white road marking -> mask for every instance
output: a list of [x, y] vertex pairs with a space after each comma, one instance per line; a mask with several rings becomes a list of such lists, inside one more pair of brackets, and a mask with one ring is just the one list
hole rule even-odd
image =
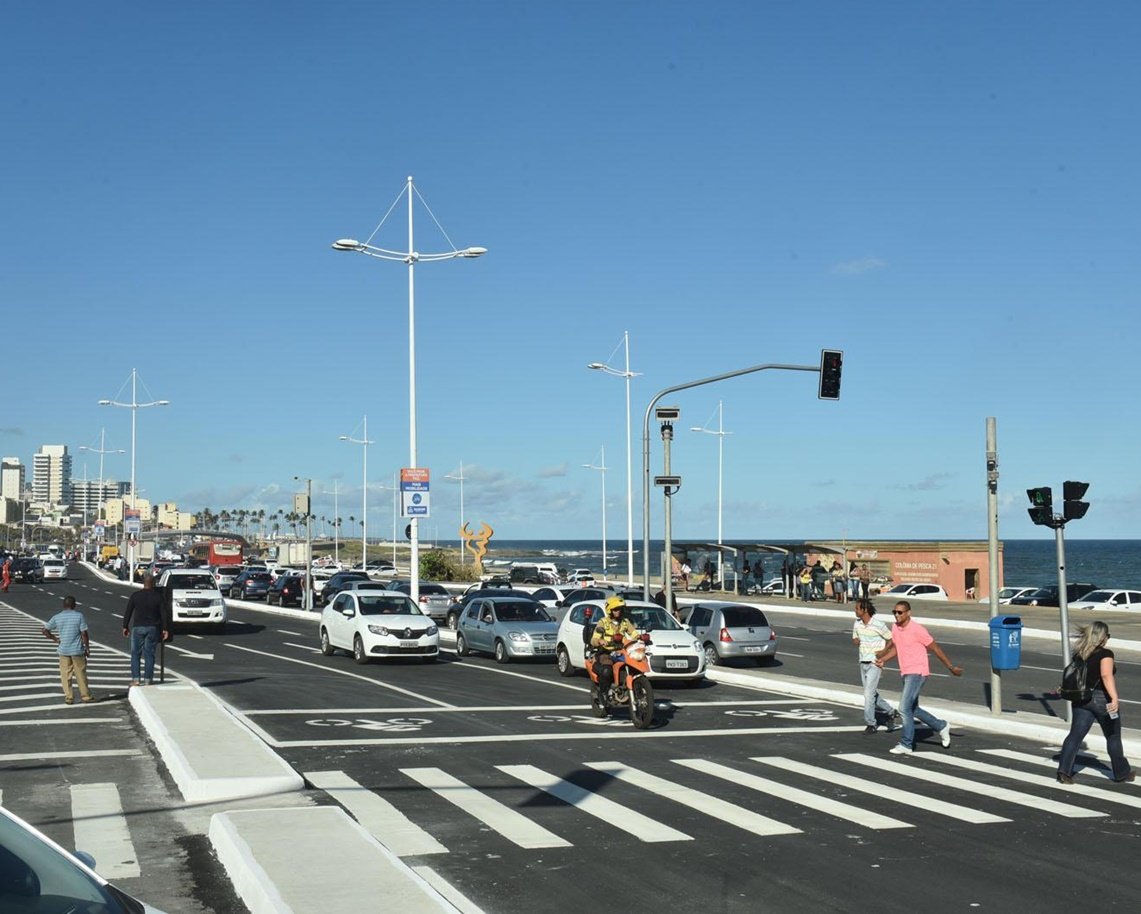
[[691, 836], [641, 814], [628, 807], [605, 798], [591, 791], [530, 765], [499, 765], [498, 769], [520, 780], [557, 798], [583, 812], [595, 817], [626, 834], [630, 834], [645, 842], [692, 841]]
[[136, 749], [117, 750], [82, 750], [0, 755], [0, 762], [77, 758], [114, 757], [124, 756], [131, 757], [142, 755], [141, 751]]
[[411, 867], [413, 871], [422, 878], [441, 895], [461, 914], [486, 914], [483, 910], [476, 905], [429, 866], [423, 865]]
[[764, 836], [801, 833], [801, 830], [692, 788], [627, 766], [617, 761], [585, 762], [588, 767], [602, 772], [666, 799], [671, 800], [757, 835]]
[[441, 701], [362, 675], [343, 670], [327, 664], [315, 663], [291, 657], [258, 650], [234, 644], [229, 644], [225, 646], [259, 655], [282, 660], [300, 665], [312, 667], [326, 672], [357, 679], [385, 689], [417, 699], [441, 707], [456, 707], [450, 703]]
[[132, 843], [117, 788], [113, 783], [72, 785], [70, 789], [75, 846], [94, 856], [99, 874], [109, 880], [140, 877], [141, 873], [136, 852]]
[[[80, 718], [36, 719], [14, 721], [0, 721], [0, 728], [23, 726], [40, 726], [58, 724], [74, 725], [81, 724], [115, 724], [122, 723], [122, 718], [101, 718], [86, 717]], [[41, 708], [35, 709], [20, 709], [19, 714], [31, 710], [45, 710]], [[107, 704], [110, 702], [102, 702], [99, 704]], [[5, 713], [17, 713], [10, 711], [6, 711]]]
[[63, 705], [62, 688], [58, 691], [42, 692], [30, 695], [6, 696], [0, 697], [0, 702], [13, 702], [22, 701], [30, 699], [41, 699], [56, 698]]
[[[986, 754], [1044, 766], [1057, 770], [1057, 763], [1051, 759], [1032, 754], [1002, 749], [979, 750]], [[1112, 780], [1112, 773], [1106, 760], [1097, 756], [1097, 754], [1087, 750], [1081, 750], [1076, 758], [1084, 756], [1088, 759], [1092, 758], [1101, 767], [1095, 767], [1089, 764], [1080, 765], [1083, 770], [1088, 769], [1103, 775], [1107, 780]], [[1060, 748], [1054, 752], [1060, 755]]]
[[809, 638], [805, 637], [794, 636], [788, 635], [780, 635], [781, 640], [791, 640], [809, 642], [813, 640]]
[[650, 739], [660, 738], [671, 739], [694, 737], [735, 737], [749, 735], [764, 735], [781, 736], [799, 733], [862, 733], [863, 724], [856, 726], [709, 729], [686, 731], [669, 730], [639, 731], [632, 728], [620, 730], [594, 730], [587, 732], [537, 733], [470, 736], [365, 738], [334, 740], [274, 740], [273, 745], [280, 748], [403, 745], [459, 744], [529, 742], [561, 740]]
[[510, 808], [437, 768], [407, 768], [400, 771], [519, 846], [524, 848], [569, 847], [570, 843]]
[[786, 657], [793, 657], [799, 659], [803, 659], [804, 655], [792, 653], [787, 651], [781, 651], [779, 656]]
[[317, 788], [326, 791], [339, 803], [368, 831], [399, 857], [446, 853], [448, 849], [409, 819], [385, 799], [365, 788], [342, 771], [305, 772], [304, 777]]
[[[894, 762], [868, 755], [854, 753], [834, 755], [835, 758], [873, 767], [882, 773], [889, 772], [953, 788], [999, 800], [1070, 818], [1082, 818], [1103, 817], [1103, 813], [1061, 803], [1037, 796], [938, 772], [926, 770], [912, 765]], [[923, 756], [928, 753], [916, 753]]]
[[320, 649], [311, 645], [306, 645], [287, 642], [283, 642], [284, 645], [294, 647], [312, 653], [320, 653]]
[[545, 685], [561, 687], [578, 692], [589, 692], [589, 687], [575, 685], [568, 683], [559, 682], [523, 673], [501, 669], [497, 667], [490, 667], [468, 663], [460, 663], [456, 664], [449, 664], [449, 668], [471, 671], [482, 671], [507, 676], [520, 678]]
[[909, 823], [846, 803], [829, 799], [825, 797], [746, 772], [702, 759], [672, 759], [677, 764], [682, 765], [700, 773], [711, 775], [790, 802], [876, 830], [914, 827]]
[[[514, 712], [577, 711], [586, 713], [590, 710], [582, 703], [562, 705], [480, 706], [418, 707], [414, 706], [351, 708], [290, 709], [252, 710], [245, 712], [248, 716], [275, 715], [285, 715], [362, 714], [429, 712], [437, 713]], [[804, 704], [804, 699], [782, 699], [776, 700], [709, 702], [677, 702], [670, 700], [669, 704], [675, 708], [713, 706], [758, 706]]]
[[932, 812], [974, 824], [1009, 822], [1007, 818], [875, 782], [846, 776], [842, 773], [780, 757], [751, 757], [754, 761], [788, 771], [821, 780], [840, 787], [845, 790], [859, 792], [905, 804], [916, 809]]
[[295, 632], [287, 630], [277, 629], [276, 632], [292, 636], [304, 636], [303, 633]]

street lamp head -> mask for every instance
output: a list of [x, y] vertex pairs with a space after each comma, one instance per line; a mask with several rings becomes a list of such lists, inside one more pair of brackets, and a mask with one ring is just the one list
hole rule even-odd
[[106, 399], [102, 399], [98, 401], [98, 405], [111, 405], [112, 400]]
[[170, 405], [171, 401], [167, 400], [158, 400], [155, 405], [160, 406], [165, 406]]
[[482, 247], [470, 247], [459, 252], [459, 256], [466, 258], [477, 258], [488, 252], [487, 249]]
[[706, 431], [706, 429], [702, 427], [692, 427], [691, 426], [690, 431], [697, 432], [702, 432]]
[[331, 245], [334, 250], [345, 251], [351, 251], [360, 249], [361, 245], [360, 242], [354, 239], [341, 239], [336, 241]]
[[346, 441], [350, 439], [349, 438], [348, 436], [342, 435], [343, 436], [338, 436], [338, 440]]
[[587, 365], [588, 369], [597, 370], [605, 370], [608, 366], [602, 363], [596, 362], [592, 362]]

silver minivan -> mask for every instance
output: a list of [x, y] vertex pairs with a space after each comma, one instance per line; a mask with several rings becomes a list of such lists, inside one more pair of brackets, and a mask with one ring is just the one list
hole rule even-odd
[[761, 664], [773, 663], [777, 655], [778, 637], [762, 610], [757, 606], [745, 604], [696, 604], [687, 613], [684, 625], [702, 645], [708, 668], [729, 659], [752, 659]]

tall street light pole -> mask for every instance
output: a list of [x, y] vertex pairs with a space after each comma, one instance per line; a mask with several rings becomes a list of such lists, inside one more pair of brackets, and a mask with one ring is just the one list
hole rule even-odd
[[[141, 403], [137, 399], [137, 369], [132, 369], [131, 376], [132, 399], [130, 403], [106, 399], [98, 401], [98, 405], [126, 408], [131, 409], [131, 509], [137, 509], [136, 482], [136, 418], [138, 409], [170, 405], [170, 400], [157, 400]], [[136, 550], [132, 545], [129, 550], [129, 567], [130, 581], [134, 583], [136, 566]]]
[[[464, 500], [464, 485], [465, 477], [463, 471], [463, 463], [461, 459], [458, 474], [446, 474], [445, 479], [458, 480], [460, 484], [460, 530], [462, 531], [465, 525]], [[461, 565], [466, 565], [466, 558], [463, 540], [461, 539], [459, 545], [461, 560]]]
[[377, 485], [378, 489], [391, 491], [392, 495], [392, 563], [395, 570], [397, 555], [397, 493], [399, 490], [396, 479], [396, 474], [394, 471], [391, 486]]
[[602, 514], [602, 571], [605, 576], [607, 569], [607, 545], [606, 522], [606, 496], [605, 477], [606, 471], [604, 446], [600, 447], [600, 465], [582, 464], [583, 468], [599, 471], [601, 476], [601, 482], [602, 498], [601, 502]]
[[339, 436], [339, 440], [362, 445], [363, 456], [362, 481], [362, 551], [361, 566], [362, 570], [367, 570], [367, 507], [368, 503], [367, 496], [368, 487], [367, 478], [367, 447], [374, 442], [367, 438], [367, 414], [362, 419], [363, 430], [361, 439], [350, 436]]
[[723, 541], [722, 535], [723, 527], [723, 447], [724, 437], [733, 433], [724, 431], [722, 423], [723, 415], [723, 402], [719, 401], [717, 410], [718, 424], [717, 429], [711, 429], [706, 426], [698, 427], [691, 427], [690, 431], [716, 435], [718, 439], [718, 499], [717, 522], [718, 564], [718, 582], [723, 588], [723, 552], [721, 548]]
[[[617, 370], [605, 363], [596, 362], [588, 364], [589, 369], [601, 371], [612, 376], [625, 378], [626, 385], [626, 429], [627, 451], [627, 583], [632, 586], [634, 578], [632, 499], [632, 453], [630, 379], [642, 373], [630, 371], [629, 342], [629, 331], [624, 331], [623, 342], [625, 353], [625, 370]], [[643, 562], [648, 563], [648, 556], [643, 555]]]
[[[380, 259], [403, 262], [408, 266], [409, 362], [409, 440], [410, 468], [417, 468], [416, 396], [415, 377], [415, 320], [414, 267], [417, 262], [431, 262], [459, 258], [476, 258], [486, 253], [486, 248], [472, 247], [434, 254], [424, 254], [416, 251], [414, 245], [413, 216], [413, 202], [415, 189], [412, 176], [407, 176], [405, 189], [401, 193], [407, 195], [408, 244], [407, 251], [402, 252], [383, 249], [352, 239], [341, 239], [334, 242], [331, 247], [340, 251], [352, 251]], [[411, 546], [410, 595], [414, 601], [419, 602], [419, 517], [414, 515], [410, 519]]]
[[101, 439], [100, 448], [96, 449], [81, 445], [79, 449], [88, 451], [100, 454], [99, 475], [99, 495], [97, 519], [102, 521], [104, 514], [104, 456], [107, 454], [121, 454], [125, 453], [125, 449], [105, 449], [105, 428], [101, 428]]

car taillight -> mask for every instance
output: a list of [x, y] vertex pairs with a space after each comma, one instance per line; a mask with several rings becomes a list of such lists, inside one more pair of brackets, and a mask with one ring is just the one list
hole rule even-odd
[[773, 641], [777, 640], [777, 635], [774, 629], [770, 629], [770, 635], [769, 640]]
[[733, 640], [727, 628], [722, 628], [720, 631], [719, 640], [722, 642], [732, 642]]

